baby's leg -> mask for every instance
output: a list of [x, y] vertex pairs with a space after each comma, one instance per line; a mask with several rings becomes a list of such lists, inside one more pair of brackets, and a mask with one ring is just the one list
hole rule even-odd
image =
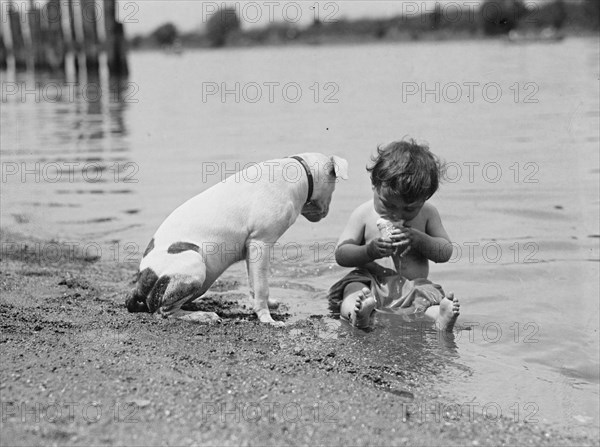
[[460, 305], [457, 298], [456, 299], [451, 291], [447, 296], [442, 299], [439, 305], [431, 306], [425, 311], [425, 315], [435, 320], [436, 327], [442, 331], [452, 331], [457, 319], [459, 315]]
[[360, 328], [364, 328], [370, 326], [371, 322], [371, 317], [375, 309], [377, 303], [375, 298], [364, 283], [356, 282], [352, 282], [347, 285], [344, 290], [344, 297], [340, 311], [340, 317], [348, 321], [353, 326]]

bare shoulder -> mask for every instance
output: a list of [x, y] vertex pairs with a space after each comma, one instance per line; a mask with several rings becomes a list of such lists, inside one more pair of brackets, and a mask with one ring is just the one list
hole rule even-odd
[[364, 221], [368, 217], [374, 212], [373, 199], [371, 199], [358, 206], [354, 211], [353, 213], [357, 218], [359, 217], [363, 219]]
[[366, 224], [369, 220], [369, 214], [372, 208], [372, 200], [364, 203], [355, 208], [348, 221], [345, 228], [340, 235], [338, 244], [350, 242], [356, 244], [360, 244], [364, 237], [365, 228]]
[[450, 240], [442, 222], [440, 215], [436, 207], [431, 204], [426, 202], [423, 207], [421, 211], [425, 222], [425, 230], [428, 235], [435, 237], [441, 237], [449, 241]]
[[373, 201], [372, 200], [365, 202], [354, 209], [350, 216], [349, 222], [359, 223], [359, 222], [363, 223], [367, 221], [370, 213], [373, 208]]
[[439, 212], [435, 206], [428, 202], [427, 203], [426, 201], [421, 210], [422, 215], [428, 220], [432, 218], [440, 218]]

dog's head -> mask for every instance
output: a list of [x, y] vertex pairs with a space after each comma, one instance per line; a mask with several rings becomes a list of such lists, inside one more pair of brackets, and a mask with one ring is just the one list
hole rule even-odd
[[331, 156], [327, 156], [319, 153], [306, 153], [298, 155], [305, 160], [308, 165], [313, 177], [314, 187], [310, 201], [305, 204], [302, 209], [301, 214], [312, 222], [318, 222], [328, 214], [330, 204], [335, 186], [339, 179], [348, 179], [348, 162], [344, 159], [335, 155]]

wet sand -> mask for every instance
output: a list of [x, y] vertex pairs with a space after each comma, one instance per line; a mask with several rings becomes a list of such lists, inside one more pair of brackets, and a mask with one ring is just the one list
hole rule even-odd
[[[3, 250], [0, 275], [0, 320], [2, 325], [1, 418], [2, 445], [428, 445], [598, 445], [598, 438], [574, 437], [549, 427], [486, 414], [443, 405], [454, 398], [436, 391], [434, 370], [440, 366], [434, 362], [424, 370], [375, 362], [368, 351], [377, 347], [359, 342], [360, 334], [348, 328], [343, 337], [332, 335], [344, 330], [339, 320], [316, 314], [280, 329], [258, 324], [239, 289], [239, 283], [218, 281], [199, 307], [219, 313], [224, 323], [211, 326], [157, 318], [148, 314], [129, 314], [122, 303], [135, 275], [135, 266], [90, 258], [74, 253], [57, 264], [23, 251]], [[284, 305], [274, 318], [286, 320], [290, 317]], [[3, 234], [2, 241], [15, 240], [16, 236]], [[428, 408], [421, 408], [418, 402], [427, 402]]]

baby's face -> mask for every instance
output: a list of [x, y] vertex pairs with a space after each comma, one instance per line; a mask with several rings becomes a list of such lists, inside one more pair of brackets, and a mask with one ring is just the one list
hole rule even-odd
[[424, 204], [426, 200], [420, 200], [410, 203], [405, 202], [401, 197], [387, 193], [384, 191], [373, 188], [374, 194], [374, 206], [375, 210], [379, 215], [392, 221], [398, 221], [400, 220], [409, 221], [413, 219], [417, 216]]

